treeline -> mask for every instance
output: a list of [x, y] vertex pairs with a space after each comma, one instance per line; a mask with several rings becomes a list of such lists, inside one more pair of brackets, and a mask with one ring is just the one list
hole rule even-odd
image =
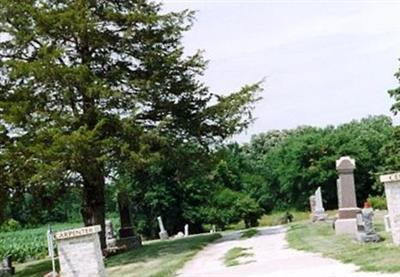
[[[254, 136], [249, 143], [241, 145], [234, 143], [221, 146], [209, 151], [194, 143], [176, 144], [166, 141], [156, 151], [152, 151], [142, 163], [126, 164], [120, 170], [118, 177], [108, 179], [106, 190], [106, 208], [108, 213], [118, 213], [118, 196], [122, 194], [129, 199], [130, 209], [137, 232], [147, 237], [156, 237], [158, 230], [155, 218], [161, 214], [168, 230], [173, 233], [181, 230], [184, 224], [190, 223], [192, 232], [203, 231], [204, 224], [214, 224], [223, 229], [230, 224], [244, 220], [247, 226], [255, 226], [259, 217], [274, 210], [308, 209], [308, 197], [319, 185], [322, 189], [326, 208], [337, 208], [337, 203], [335, 162], [340, 156], [349, 155], [356, 159], [357, 168], [355, 172], [357, 195], [359, 205], [370, 196], [382, 194], [382, 187], [377, 181], [378, 172], [383, 172], [388, 164], [394, 170], [390, 149], [397, 149], [392, 144], [396, 132], [389, 117], [383, 116], [375, 116], [337, 126], [329, 126], [324, 128], [310, 127], [299, 127], [293, 130], [271, 131]], [[6, 210], [6, 218], [12, 218], [24, 224], [41, 224], [52, 221], [78, 220], [81, 196], [78, 188], [62, 191], [43, 187], [43, 190], [25, 190], [23, 194], [10, 197]]]

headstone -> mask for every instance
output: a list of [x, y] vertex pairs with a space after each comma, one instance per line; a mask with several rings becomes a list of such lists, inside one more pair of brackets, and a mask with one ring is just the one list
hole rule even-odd
[[106, 244], [108, 249], [110, 249], [116, 247], [117, 243], [117, 240], [114, 234], [114, 230], [113, 225], [111, 220], [106, 220], [105, 223], [105, 228]]
[[362, 213], [358, 213], [356, 216], [357, 221], [357, 225], [358, 229], [359, 232], [364, 231], [364, 224], [363, 217]]
[[313, 195], [309, 197], [310, 209], [311, 212], [310, 217], [310, 218], [313, 223], [316, 219], [315, 218], [315, 214], [316, 202], [315, 195]]
[[169, 238], [169, 236], [166, 230], [165, 230], [161, 216], [160, 216], [157, 218], [160, 230], [159, 235], [159, 236], [161, 240], [165, 240]]
[[339, 209], [338, 214], [338, 218], [335, 222], [335, 228], [336, 234], [350, 234], [354, 236], [358, 235], [357, 214], [361, 211], [357, 207], [355, 190], [354, 177], [353, 173], [356, 167], [355, 164], [355, 160], [347, 156], [345, 156], [336, 161], [336, 167], [339, 177], [337, 182], [338, 200]]
[[184, 236], [187, 237], [189, 236], [189, 225], [187, 224], [185, 224], [184, 229]]
[[384, 183], [385, 187], [385, 191], [388, 209], [388, 213], [390, 221], [390, 228], [392, 236], [393, 242], [396, 245], [400, 245], [400, 172], [392, 174], [384, 175], [380, 176], [380, 181]]
[[327, 216], [325, 212], [325, 210], [323, 206], [322, 196], [321, 189], [319, 186], [315, 193], [315, 210], [314, 214], [315, 220], [320, 221], [321, 221], [325, 220]]
[[14, 275], [15, 273], [15, 269], [12, 265], [12, 260], [11, 256], [6, 256], [2, 261], [0, 271], [0, 276], [7, 276]]
[[360, 242], [377, 242], [381, 240], [380, 236], [376, 233], [373, 224], [373, 215], [374, 215], [372, 207], [367, 203], [364, 207], [361, 212], [363, 224], [363, 229], [362, 231], [358, 233], [357, 238]]
[[385, 215], [384, 218], [385, 231], [387, 232], [391, 232], [390, 219], [389, 215]]
[[87, 276], [95, 276], [102, 277], [106, 276], [101, 249], [99, 234], [101, 231], [101, 226], [99, 225], [82, 228], [69, 230], [55, 233], [55, 238], [57, 242], [60, 267], [60, 276], [66, 277]]
[[173, 237], [176, 238], [183, 238], [184, 237], [184, 233], [183, 232], [179, 232]]

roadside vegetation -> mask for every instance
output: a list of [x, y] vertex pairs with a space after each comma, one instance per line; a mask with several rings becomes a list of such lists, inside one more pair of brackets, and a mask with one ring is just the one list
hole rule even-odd
[[346, 263], [352, 263], [360, 267], [361, 271], [384, 272], [400, 272], [400, 265], [398, 262], [400, 259], [400, 253], [397, 247], [393, 245], [390, 233], [384, 232], [383, 217], [384, 213], [381, 211], [376, 213], [375, 226], [377, 232], [384, 240], [380, 242], [376, 243], [361, 244], [350, 237], [345, 235], [336, 235], [332, 227], [332, 222], [329, 221], [325, 222], [312, 223], [307, 221], [293, 223], [287, 234], [287, 238], [290, 247], [300, 250], [312, 252], [320, 253], [324, 256], [336, 259]]
[[231, 248], [224, 256], [224, 263], [227, 267], [234, 266], [241, 264], [240, 259], [241, 258], [248, 257], [253, 255], [252, 253], [248, 252], [251, 248], [237, 247], [233, 247], [235, 248]]
[[248, 229], [242, 232], [241, 233], [241, 239], [247, 239], [252, 237], [256, 235], [257, 235], [258, 231], [255, 229]]

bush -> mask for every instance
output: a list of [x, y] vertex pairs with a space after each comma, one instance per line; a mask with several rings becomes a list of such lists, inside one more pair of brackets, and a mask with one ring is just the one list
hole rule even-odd
[[387, 209], [387, 205], [386, 198], [383, 196], [370, 196], [367, 201], [371, 204], [374, 209], [386, 210]]
[[13, 219], [10, 219], [4, 223], [0, 226], [0, 232], [9, 232], [18, 231], [16, 230], [21, 229], [21, 224], [17, 221]]
[[243, 193], [226, 188], [224, 188], [215, 193], [211, 200], [211, 205], [204, 210], [208, 223], [217, 225], [216, 226], [220, 229], [224, 230], [226, 226], [237, 223], [241, 220], [244, 220], [246, 228], [258, 226], [258, 219], [263, 215], [263, 211], [255, 200]]

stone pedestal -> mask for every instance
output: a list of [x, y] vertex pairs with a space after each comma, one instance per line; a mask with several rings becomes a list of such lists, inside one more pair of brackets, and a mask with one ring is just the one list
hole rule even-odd
[[117, 240], [116, 241], [116, 247], [121, 250], [127, 250], [139, 248], [142, 244], [142, 241], [140, 236], [133, 236], [131, 237], [122, 238]]
[[351, 218], [349, 219], [337, 219], [335, 222], [335, 231], [337, 235], [344, 234], [349, 234], [354, 236], [355, 237], [357, 236], [358, 232], [357, 219], [355, 218]]
[[57, 242], [60, 267], [60, 276], [67, 277], [91, 277], [93, 276], [102, 277], [106, 276], [100, 242], [98, 233], [102, 230], [100, 225], [92, 226], [78, 229], [74, 229], [55, 233], [55, 238]]
[[380, 176], [380, 181], [385, 184], [385, 191], [388, 209], [388, 213], [390, 221], [390, 226], [393, 242], [396, 245], [400, 245], [400, 172], [397, 173]]
[[336, 167], [339, 177], [337, 183], [338, 201], [339, 209], [338, 214], [338, 218], [335, 223], [336, 234], [344, 234], [346, 233], [355, 236], [357, 235], [358, 226], [356, 217], [360, 210], [357, 206], [356, 199], [354, 179], [353, 173], [356, 167], [355, 164], [355, 160], [347, 156], [345, 156], [336, 161]]
[[368, 243], [373, 242], [377, 242], [381, 241], [381, 237], [377, 234], [367, 234], [364, 232], [359, 232], [357, 235], [357, 239], [359, 242]]
[[161, 240], [165, 240], [169, 238], [169, 236], [167, 232], [168, 231], [163, 230], [165, 231], [160, 231], [159, 234], [159, 236]]

